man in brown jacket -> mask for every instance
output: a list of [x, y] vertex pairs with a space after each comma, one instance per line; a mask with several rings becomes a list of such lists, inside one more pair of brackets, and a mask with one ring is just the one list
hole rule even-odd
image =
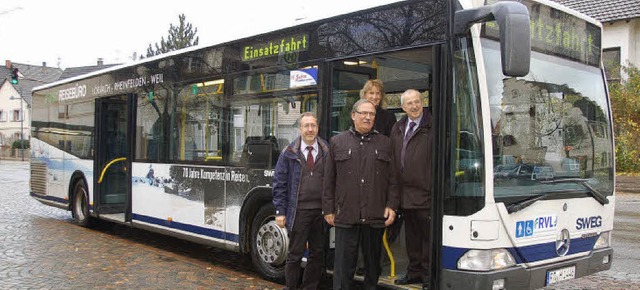
[[406, 247], [409, 263], [405, 275], [398, 278], [393, 282], [400, 285], [419, 283], [423, 283], [423, 289], [427, 288], [429, 284], [430, 261], [429, 256], [431, 214], [432, 152], [433, 134], [431, 128], [431, 120], [429, 112], [424, 110], [420, 93], [416, 90], [410, 89], [401, 94], [401, 107], [407, 114], [397, 122], [392, 129], [390, 137], [392, 141], [395, 156], [394, 165], [398, 184], [393, 184], [391, 189], [401, 192], [401, 207], [404, 213], [406, 243]]
[[354, 126], [350, 129], [335, 136], [330, 140], [329, 159], [325, 166], [325, 177], [323, 185], [323, 196], [322, 207], [325, 219], [330, 225], [335, 226], [335, 252], [333, 282], [333, 289], [350, 289], [355, 272], [358, 250], [361, 246], [364, 254], [365, 277], [364, 284], [365, 289], [376, 289], [381, 270], [380, 262], [382, 239], [385, 227], [393, 223], [399, 202], [399, 194], [388, 189], [396, 175], [392, 171], [391, 157], [392, 151], [390, 139], [373, 129], [376, 111], [374, 104], [365, 99], [360, 99], [354, 104], [351, 114]]

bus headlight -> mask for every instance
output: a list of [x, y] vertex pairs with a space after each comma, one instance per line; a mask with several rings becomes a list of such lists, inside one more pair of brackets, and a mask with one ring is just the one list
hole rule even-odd
[[609, 231], [605, 232], [602, 232], [599, 237], [595, 243], [593, 248], [594, 250], [596, 249], [605, 248], [610, 246], [611, 236], [611, 232]]
[[487, 271], [500, 269], [510, 267], [515, 265], [515, 261], [512, 255], [505, 249], [500, 249], [478, 250], [474, 249], [466, 252], [457, 262], [458, 269], [476, 271]]

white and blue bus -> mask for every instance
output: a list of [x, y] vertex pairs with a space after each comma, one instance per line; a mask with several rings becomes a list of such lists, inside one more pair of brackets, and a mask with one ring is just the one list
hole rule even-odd
[[[363, 84], [373, 77], [384, 81], [389, 110], [401, 116], [399, 95], [408, 88], [418, 89], [433, 117], [434, 143], [433, 178], [431, 287], [435, 289], [531, 289], [609, 269], [612, 262], [611, 236], [615, 200], [612, 119], [601, 55], [602, 26], [593, 19], [546, 0], [499, 1], [461, 0], [399, 1], [211, 46], [184, 49], [37, 87], [33, 92], [31, 154], [31, 196], [45, 204], [70, 210], [78, 225], [89, 226], [93, 219], [104, 219], [251, 255], [256, 269], [267, 279], [282, 279], [287, 245], [286, 233], [275, 225], [271, 187], [274, 165], [282, 149], [297, 136], [297, 118], [307, 110], [319, 115], [320, 136], [327, 139], [352, 125], [349, 114]], [[395, 272], [407, 267], [402, 233], [390, 245], [380, 284], [392, 283]]]

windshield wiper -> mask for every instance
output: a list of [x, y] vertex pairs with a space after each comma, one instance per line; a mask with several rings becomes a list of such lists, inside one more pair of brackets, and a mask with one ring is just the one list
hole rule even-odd
[[549, 192], [551, 193], [540, 194], [540, 195], [529, 198], [510, 204], [506, 207], [508, 213], [510, 214], [521, 210], [544, 198], [550, 194], [554, 193], [556, 192]]
[[588, 184], [589, 179], [579, 178], [564, 178], [562, 179], [557, 179], [545, 181], [539, 181], [544, 184], [567, 183], [572, 183], [576, 184], [581, 185], [586, 188], [588, 193], [596, 200], [602, 205], [610, 203], [606, 196], [592, 186]]

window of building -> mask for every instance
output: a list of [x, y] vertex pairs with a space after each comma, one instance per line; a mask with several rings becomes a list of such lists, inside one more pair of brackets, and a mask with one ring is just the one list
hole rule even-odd
[[607, 80], [609, 82], [620, 82], [621, 56], [620, 47], [616, 47], [614, 48], [608, 48], [603, 50], [603, 61], [605, 69]]
[[6, 113], [2, 110], [0, 110], [0, 122], [5, 122], [7, 121], [7, 117]]
[[22, 117], [22, 113], [21, 110], [13, 110], [12, 121], [21, 121], [23, 116]]

